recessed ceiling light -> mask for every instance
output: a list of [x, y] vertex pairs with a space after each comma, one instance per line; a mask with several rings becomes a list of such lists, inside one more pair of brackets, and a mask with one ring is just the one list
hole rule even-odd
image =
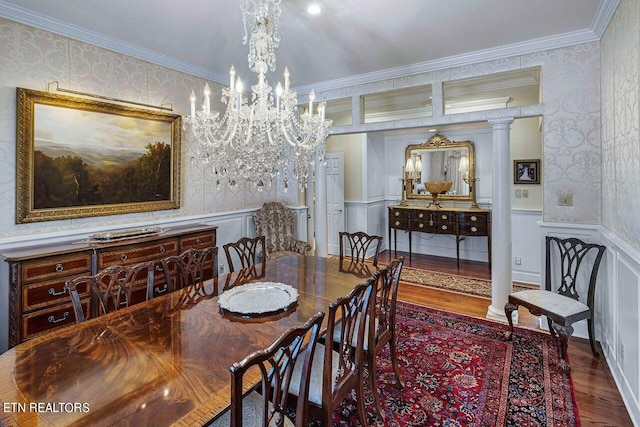
[[436, 129], [430, 129], [427, 131], [431, 132], [435, 132], [438, 130]]
[[321, 7], [317, 4], [313, 3], [309, 5], [307, 10], [309, 14], [315, 15], [320, 14], [321, 10]]

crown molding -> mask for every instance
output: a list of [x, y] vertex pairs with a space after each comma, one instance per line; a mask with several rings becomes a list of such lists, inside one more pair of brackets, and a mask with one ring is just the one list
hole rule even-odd
[[599, 39], [593, 31], [589, 29], [521, 42], [473, 52], [415, 64], [347, 77], [294, 88], [300, 94], [306, 94], [314, 89], [317, 93], [347, 87], [360, 85], [412, 75], [488, 61], [509, 57], [518, 56], [590, 42], [598, 41]]
[[[621, 0], [602, 0], [594, 18], [591, 29], [578, 31], [516, 43], [435, 60], [332, 80], [291, 88], [301, 95], [307, 95], [313, 88], [317, 91], [325, 91], [438, 70], [508, 57], [521, 55], [583, 43], [598, 41], [604, 33], [618, 5]], [[226, 74], [214, 72], [162, 54], [64, 22], [13, 4], [4, 0], [0, 0], [0, 16], [24, 24], [120, 53], [221, 84], [227, 84], [229, 78]]]
[[211, 71], [174, 58], [151, 51], [121, 40], [109, 37], [99, 33], [88, 30], [10, 3], [0, 0], [0, 16], [17, 22], [73, 39], [116, 52], [140, 59], [145, 61], [208, 80], [223, 84], [228, 84], [228, 75]]
[[601, 39], [605, 32], [621, 0], [602, 0], [597, 10], [592, 23], [591, 28], [599, 39]]

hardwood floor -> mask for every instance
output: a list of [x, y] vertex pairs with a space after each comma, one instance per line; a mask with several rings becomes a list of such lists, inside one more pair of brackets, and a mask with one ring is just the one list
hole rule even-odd
[[[577, 338], [572, 338], [569, 345], [569, 356], [572, 369], [571, 373], [582, 426], [633, 426], [605, 359], [602, 355], [598, 358], [593, 357], [588, 340]], [[401, 283], [398, 293], [399, 300], [482, 318], [486, 316], [491, 300]], [[408, 262], [408, 253], [398, 252], [398, 256], [406, 255], [405, 265], [412, 267], [490, 280], [491, 274], [487, 263], [460, 260], [460, 268], [456, 267], [456, 259], [449, 258], [412, 254], [412, 261]], [[538, 317], [531, 315], [524, 307], [518, 310], [519, 320], [518, 326], [538, 329]], [[393, 258], [393, 251], [385, 251], [380, 256], [379, 262], [388, 264]]]

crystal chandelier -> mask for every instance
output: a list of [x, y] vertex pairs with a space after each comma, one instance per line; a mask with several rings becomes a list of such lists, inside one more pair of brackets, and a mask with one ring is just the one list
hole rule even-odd
[[298, 113], [296, 92], [290, 89], [290, 78], [288, 68], [284, 69], [284, 86], [278, 81], [274, 93], [266, 78], [267, 70], [275, 71], [275, 49], [279, 46], [280, 38], [278, 27], [281, 0], [240, 0], [244, 30], [243, 44], [249, 44], [248, 64], [251, 70], [257, 74], [257, 84], [251, 86], [250, 100], [243, 91], [243, 84], [232, 65], [230, 72], [230, 86], [222, 90], [222, 102], [227, 106], [223, 116], [210, 110], [210, 87], [205, 83], [203, 108], [196, 112], [196, 97], [193, 90], [190, 97], [191, 114], [183, 119], [187, 137], [195, 142], [197, 155], [210, 169], [218, 186], [224, 181], [234, 188], [242, 178], [261, 191], [281, 176], [285, 192], [289, 187], [291, 179], [296, 179], [301, 189], [305, 187], [316, 160], [324, 163], [325, 153], [325, 143], [332, 121], [325, 119], [326, 101], [315, 103], [314, 91], [310, 91], [307, 112]]

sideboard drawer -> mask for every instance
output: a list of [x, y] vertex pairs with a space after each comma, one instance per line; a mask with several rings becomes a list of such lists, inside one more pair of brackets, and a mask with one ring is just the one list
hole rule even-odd
[[102, 269], [107, 266], [121, 264], [121, 265], [134, 264], [145, 261], [158, 259], [163, 257], [177, 254], [177, 239], [167, 239], [162, 241], [145, 244], [125, 246], [114, 248], [110, 248], [102, 252], [98, 252], [98, 270]]
[[458, 219], [459, 223], [475, 223], [473, 224], [482, 223], [487, 223], [487, 216], [488, 216], [486, 212], [460, 212]]
[[[67, 281], [84, 275], [76, 275], [48, 281], [40, 282], [24, 285], [22, 289], [22, 304], [24, 313], [41, 307], [45, 307], [58, 304], [61, 302], [70, 302], [70, 295], [66, 283]], [[84, 283], [77, 288], [81, 298], [89, 295], [88, 285]], [[85, 275], [91, 275], [88, 271]]]
[[419, 221], [429, 221], [433, 219], [432, 214], [434, 213], [424, 210], [414, 210], [413, 213], [413, 219]]
[[457, 233], [456, 228], [457, 228], [457, 224], [456, 223], [448, 222], [436, 222], [434, 226], [434, 232], [438, 234], [455, 234]]
[[90, 275], [91, 271], [91, 253], [85, 252], [64, 256], [48, 257], [24, 262], [21, 266], [22, 276], [22, 283], [28, 283], [30, 282], [58, 277], [66, 277], [85, 273]]
[[475, 235], [482, 236], [488, 236], [488, 227], [486, 221], [485, 223], [471, 224], [459, 224], [459, 235], [471, 236]]
[[193, 248], [198, 248], [200, 249], [208, 247], [212, 247], [216, 246], [216, 237], [215, 233], [211, 232], [205, 232], [207, 233], [202, 233], [188, 236], [180, 239], [180, 247], [178, 252], [181, 253], [188, 249]]
[[[28, 314], [22, 315], [23, 340], [29, 339], [44, 332], [63, 326], [71, 325], [76, 323], [75, 315], [72, 304], [63, 304], [47, 310], [41, 310]], [[85, 315], [85, 319], [89, 317], [89, 311], [90, 299], [88, 298], [81, 301]]]
[[434, 231], [433, 223], [429, 220], [428, 219], [424, 221], [415, 221], [417, 220], [412, 221], [412, 228], [411, 226], [412, 231], [417, 231], [429, 233], [433, 233]]
[[389, 214], [390, 222], [392, 218], [395, 219], [407, 219], [411, 218], [411, 214], [412, 210], [406, 209], [391, 209], [389, 210]]
[[390, 228], [404, 230], [408, 230], [410, 226], [410, 220], [406, 218], [399, 218], [391, 217], [390, 216], [389, 221]]

